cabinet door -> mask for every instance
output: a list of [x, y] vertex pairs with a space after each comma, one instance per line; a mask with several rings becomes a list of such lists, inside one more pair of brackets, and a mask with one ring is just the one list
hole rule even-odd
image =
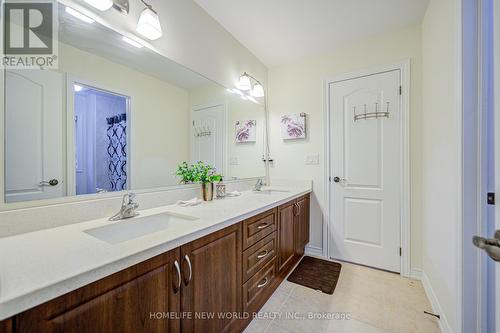
[[309, 241], [309, 196], [305, 196], [297, 199], [296, 205], [295, 226], [296, 248], [296, 253], [303, 256], [305, 247]]
[[242, 288], [242, 267], [241, 263], [242, 249], [241, 224], [237, 224], [194, 241], [181, 247], [183, 285], [181, 295], [181, 310], [184, 317], [181, 324], [183, 332], [212, 332], [216, 333], [230, 331], [232, 324], [237, 322], [234, 315], [241, 312], [242, 308], [241, 298]]
[[11, 318], [10, 318], [2, 321], [0, 321], [0, 333], [12, 333], [13, 331], [13, 323]]
[[278, 271], [282, 272], [287, 265], [292, 261], [295, 254], [296, 245], [295, 238], [295, 222], [294, 220], [296, 208], [295, 207], [295, 200], [294, 200], [279, 207], [278, 216]]
[[73, 333], [86, 332], [90, 333], [99, 332], [128, 332], [132, 333], [143, 332], [180, 332], [180, 321], [166, 318], [169, 313], [177, 313], [180, 309], [180, 291], [177, 287], [180, 282], [175, 263], [179, 256], [179, 248], [119, 272], [48, 302], [18, 315], [15, 320], [16, 332], [20, 333], [25, 332], [56, 332]]

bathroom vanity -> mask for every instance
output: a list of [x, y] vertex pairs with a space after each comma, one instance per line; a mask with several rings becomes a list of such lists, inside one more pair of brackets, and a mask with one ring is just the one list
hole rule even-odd
[[[301, 257], [309, 240], [309, 194], [313, 189], [310, 181], [282, 181], [283, 188], [273, 179], [270, 188], [261, 188], [263, 178], [269, 182], [268, 116], [262, 82], [253, 76], [255, 90], [222, 85], [165, 57], [158, 48], [125, 31], [98, 12], [86, 9], [82, 1], [58, 1], [54, 9], [58, 15], [58, 67], [39, 70], [10, 68], [2, 71], [0, 119], [5, 119], [5, 126], [0, 126], [1, 156], [5, 163], [0, 175], [0, 332], [239, 332], [246, 326]], [[183, 185], [179, 166], [201, 161], [223, 177], [225, 185], [242, 195], [191, 207], [181, 207], [174, 202], [200, 197], [200, 186], [192, 178]], [[132, 191], [137, 194], [139, 216], [124, 220], [118, 218], [134, 216], [136, 205], [126, 214], [116, 214], [114, 222], [108, 219], [119, 209], [120, 197]]]
[[[245, 193], [241, 198], [226, 199], [216, 203], [220, 210], [255, 198], [265, 210], [258, 213], [250, 213], [242, 220], [233, 219], [229, 224], [219, 223], [212, 230], [219, 229], [170, 249], [176, 241], [170, 241], [165, 251], [152, 257], [24, 311], [0, 322], [0, 332], [190, 332], [240, 332], [252, 319], [252, 315], [259, 310], [298, 261], [304, 253], [304, 248], [309, 240], [309, 191], [293, 191], [286, 193]], [[191, 214], [198, 209], [202, 210], [215, 205], [211, 203], [198, 207], [191, 207]]]

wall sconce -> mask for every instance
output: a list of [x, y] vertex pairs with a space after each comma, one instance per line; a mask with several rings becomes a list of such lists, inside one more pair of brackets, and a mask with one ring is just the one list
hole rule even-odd
[[140, 0], [146, 7], [142, 12], [139, 19], [136, 29], [137, 32], [143, 36], [151, 40], [156, 40], [162, 36], [162, 30], [158, 14], [152, 7], [151, 5], [147, 4], [144, 0]]
[[[240, 76], [238, 84], [238, 89], [239, 89], [243, 91], [247, 91], [251, 90], [250, 95], [254, 97], [264, 97], [265, 95], [263, 86], [261, 82], [254, 77], [245, 72]], [[255, 83], [252, 88], [252, 80], [256, 82]]]

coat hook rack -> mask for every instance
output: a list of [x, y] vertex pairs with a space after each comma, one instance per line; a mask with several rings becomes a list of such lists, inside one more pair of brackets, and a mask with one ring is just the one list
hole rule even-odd
[[210, 136], [212, 135], [212, 133], [209, 126], [205, 125], [195, 125], [193, 122], [194, 135], [196, 138]]
[[379, 104], [377, 101], [375, 104], [374, 111], [368, 113], [368, 109], [367, 104], [364, 104], [362, 113], [357, 113], [356, 110], [356, 106], [353, 107], [354, 119], [355, 122], [359, 120], [364, 120], [374, 118], [376, 119], [381, 118], [389, 118], [390, 113], [389, 109], [390, 105], [390, 102], [386, 102], [386, 110], [384, 111], [380, 111], [379, 108]]

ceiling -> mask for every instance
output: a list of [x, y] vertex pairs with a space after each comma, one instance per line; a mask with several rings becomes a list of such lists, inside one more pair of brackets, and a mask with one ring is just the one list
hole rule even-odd
[[428, 4], [428, 0], [193, 0], [200, 6], [255, 55], [268, 67], [276, 66], [310, 56], [330, 51], [340, 46], [364, 39], [382, 33], [418, 24], [421, 22]]

